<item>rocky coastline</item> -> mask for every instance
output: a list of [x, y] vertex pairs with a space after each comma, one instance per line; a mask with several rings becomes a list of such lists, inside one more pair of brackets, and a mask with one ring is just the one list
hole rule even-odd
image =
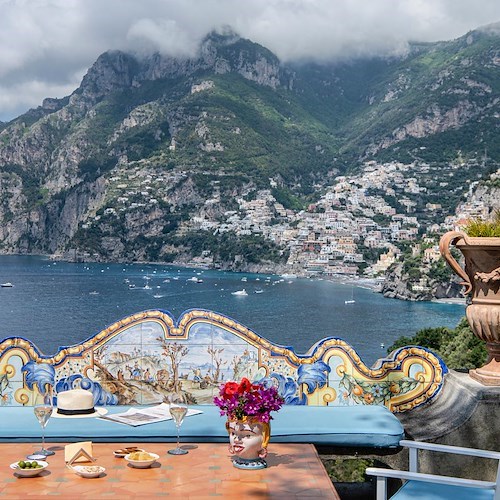
[[463, 299], [462, 290], [463, 287], [453, 277], [451, 282], [444, 282], [437, 280], [430, 280], [427, 286], [423, 287], [409, 280], [403, 271], [403, 264], [401, 263], [391, 268], [389, 272], [385, 274], [385, 279], [380, 290], [384, 297], [410, 301], [430, 301], [444, 299]]

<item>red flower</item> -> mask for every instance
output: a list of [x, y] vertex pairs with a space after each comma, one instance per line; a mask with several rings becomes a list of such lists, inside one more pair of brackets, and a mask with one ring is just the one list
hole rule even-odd
[[246, 378], [242, 378], [241, 382], [238, 387], [237, 392], [238, 390], [238, 394], [244, 394], [245, 392], [249, 392], [251, 391], [253, 387], [250, 381]]
[[223, 386], [222, 391], [222, 395], [225, 399], [226, 398], [230, 397], [239, 392], [239, 387], [238, 383], [234, 382], [228, 382]]

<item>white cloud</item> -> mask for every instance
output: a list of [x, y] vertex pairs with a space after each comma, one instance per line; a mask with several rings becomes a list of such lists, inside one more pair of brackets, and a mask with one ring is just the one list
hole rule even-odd
[[164, 55], [173, 56], [190, 56], [195, 54], [198, 45], [196, 40], [174, 20], [155, 20], [144, 18], [134, 23], [129, 30], [127, 34], [127, 39], [132, 49], [137, 48], [138, 44], [144, 48], [153, 52], [157, 51]]
[[212, 29], [229, 25], [242, 35], [266, 46], [284, 60], [314, 57], [321, 60], [379, 54], [394, 54], [405, 50], [408, 40], [431, 41], [452, 39], [480, 26], [500, 21], [500, 2], [496, 0], [348, 0], [140, 0], [0, 0], [0, 120], [9, 119], [33, 106], [39, 105], [44, 97], [63, 97], [79, 86], [74, 76], [90, 66], [102, 52], [111, 49], [137, 50], [158, 50], [165, 54], [191, 54], [203, 36]]

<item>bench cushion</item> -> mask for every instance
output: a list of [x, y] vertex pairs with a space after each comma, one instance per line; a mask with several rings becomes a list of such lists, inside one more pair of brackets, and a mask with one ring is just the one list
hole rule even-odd
[[391, 500], [413, 500], [417, 499], [434, 500], [493, 500], [494, 496], [493, 490], [482, 489], [441, 484], [410, 480], [394, 495], [391, 498]]
[[[386, 407], [360, 405], [345, 407], [294, 406], [287, 405], [274, 415], [271, 425], [271, 441], [287, 443], [311, 443], [320, 445], [385, 448], [398, 446], [400, 440], [404, 438], [404, 431], [398, 419]], [[96, 442], [156, 442], [175, 441], [176, 437], [175, 425], [170, 421], [161, 422], [134, 427], [99, 418], [93, 419], [50, 419], [46, 429], [46, 437], [49, 442], [71, 442], [83, 440], [92, 440]], [[184, 421], [180, 433], [182, 442], [226, 442], [228, 437], [225, 427], [225, 417], [221, 417], [218, 408], [213, 405], [201, 405], [194, 408], [202, 410], [203, 414], [187, 417]], [[40, 439], [41, 429], [34, 416], [32, 407], [1, 407], [0, 412], [0, 441], [36, 441]], [[107, 407], [110, 414], [126, 411], [129, 406]]]

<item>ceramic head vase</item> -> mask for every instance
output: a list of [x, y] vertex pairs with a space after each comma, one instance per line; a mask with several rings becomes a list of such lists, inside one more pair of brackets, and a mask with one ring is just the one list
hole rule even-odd
[[226, 423], [226, 428], [228, 432], [230, 441], [229, 448], [229, 452], [234, 455], [233, 464], [236, 467], [246, 469], [259, 469], [267, 467], [267, 462], [264, 460], [267, 455], [267, 448], [270, 436], [270, 424], [267, 422], [260, 422], [255, 419], [244, 417], [240, 420], [228, 420]]
[[220, 408], [221, 414], [227, 416], [226, 428], [230, 436], [229, 452], [236, 456], [233, 460], [233, 466], [244, 469], [260, 469], [268, 466], [264, 459], [267, 454], [267, 447], [270, 436], [270, 412], [279, 410], [285, 402], [273, 385], [268, 383], [252, 383], [244, 377], [240, 383], [230, 381], [221, 386], [219, 396], [214, 398], [214, 403]]

